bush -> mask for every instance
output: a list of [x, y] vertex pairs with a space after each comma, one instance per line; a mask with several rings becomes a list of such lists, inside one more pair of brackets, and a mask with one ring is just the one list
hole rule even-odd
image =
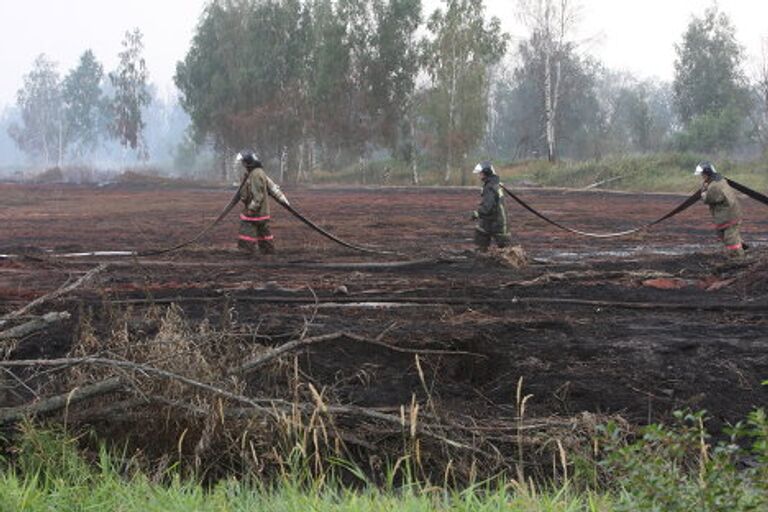
[[[616, 510], [637, 511], [662, 510], [668, 512], [765, 510], [768, 504], [768, 424], [764, 411], [759, 410], [752, 413], [746, 421], [729, 430], [730, 440], [711, 446], [705, 426], [705, 413], [676, 412], [674, 426], [652, 425], [645, 428], [640, 439], [625, 446], [617, 445], [610, 427], [606, 429], [610, 455], [601, 463], [617, 496]], [[739, 442], [746, 444], [746, 449], [740, 446]]]

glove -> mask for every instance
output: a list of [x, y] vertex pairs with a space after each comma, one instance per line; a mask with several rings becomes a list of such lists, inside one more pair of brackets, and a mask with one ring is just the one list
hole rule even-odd
[[479, 214], [477, 211], [473, 211], [471, 214], [471, 220], [478, 220], [479, 218]]

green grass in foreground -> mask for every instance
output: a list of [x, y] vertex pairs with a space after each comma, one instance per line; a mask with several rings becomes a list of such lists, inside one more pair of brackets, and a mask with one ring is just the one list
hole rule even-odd
[[[595, 448], [602, 446], [598, 459], [573, 459], [568, 479], [543, 488], [525, 480], [500, 477], [456, 491], [422, 482], [399, 486], [343, 486], [334, 476], [313, 477], [300, 467], [272, 484], [230, 478], [210, 487], [179, 477], [175, 469], [151, 476], [120, 454], [113, 456], [104, 448], [89, 462], [79, 450], [75, 438], [26, 426], [12, 444], [5, 443], [9, 456], [0, 460], [0, 512], [33, 511], [294, 511], [469, 511], [667, 511], [768, 511], [768, 418], [763, 410], [756, 410], [744, 421], [729, 429], [730, 439], [712, 446], [705, 428], [704, 413], [676, 413], [673, 426], [652, 425], [644, 429], [642, 437], [627, 444], [621, 430], [610, 424], [601, 427], [601, 439], [595, 439]], [[346, 462], [338, 467], [365, 481], [365, 477]]]

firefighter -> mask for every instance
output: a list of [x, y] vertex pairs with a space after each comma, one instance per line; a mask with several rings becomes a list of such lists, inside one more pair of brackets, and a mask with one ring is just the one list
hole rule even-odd
[[485, 252], [489, 249], [491, 241], [495, 241], [498, 247], [503, 248], [510, 244], [510, 238], [507, 227], [507, 219], [503, 191], [500, 186], [500, 177], [496, 174], [491, 161], [484, 161], [477, 164], [472, 174], [478, 174], [483, 184], [480, 204], [477, 210], [472, 213], [472, 219], [477, 221], [474, 240], [479, 251]]
[[698, 164], [694, 174], [702, 177], [703, 182], [701, 190], [701, 197], [704, 203], [708, 205], [714, 221], [714, 227], [718, 236], [723, 243], [728, 254], [737, 257], [743, 256], [745, 247], [740, 236], [741, 214], [741, 207], [735, 192], [724, 178], [719, 174], [711, 163], [705, 161]]
[[269, 255], [275, 253], [274, 238], [268, 225], [271, 220], [268, 197], [271, 194], [276, 200], [288, 204], [288, 200], [277, 185], [267, 176], [257, 155], [252, 150], [244, 150], [237, 154], [237, 161], [243, 165], [245, 174], [241, 178], [245, 181], [240, 192], [244, 208], [240, 216], [240, 224], [238, 240], [238, 248], [249, 254], [255, 254], [256, 245], [261, 254]]

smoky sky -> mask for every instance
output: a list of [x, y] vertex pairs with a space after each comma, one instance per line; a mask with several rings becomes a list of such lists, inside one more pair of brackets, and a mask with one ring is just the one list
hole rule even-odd
[[[0, 0], [0, 107], [15, 102], [16, 92], [21, 86], [23, 75], [29, 71], [36, 56], [43, 53], [58, 63], [62, 75], [75, 66], [81, 53], [90, 47], [108, 71], [114, 68], [125, 31], [138, 27], [144, 32], [145, 54], [151, 81], [157, 85], [160, 94], [174, 95], [173, 77], [176, 63], [185, 55], [198, 20], [207, 0], [57, 0]], [[675, 52], [674, 45], [679, 42], [692, 14], [701, 15], [713, 0], [585, 0], [577, 2], [581, 7], [579, 30], [575, 36], [584, 52], [594, 55], [610, 68], [629, 71], [641, 77], [669, 80], [673, 77]], [[730, 17], [748, 57], [744, 70], [749, 74], [760, 58], [762, 39], [768, 37], [768, 2], [748, 0], [720, 0], [717, 5]], [[502, 19], [504, 30], [510, 33], [512, 43], [525, 37], [526, 31], [516, 14], [517, 0], [486, 0], [487, 12]], [[424, 0], [425, 12], [441, 4], [442, 0]]]

